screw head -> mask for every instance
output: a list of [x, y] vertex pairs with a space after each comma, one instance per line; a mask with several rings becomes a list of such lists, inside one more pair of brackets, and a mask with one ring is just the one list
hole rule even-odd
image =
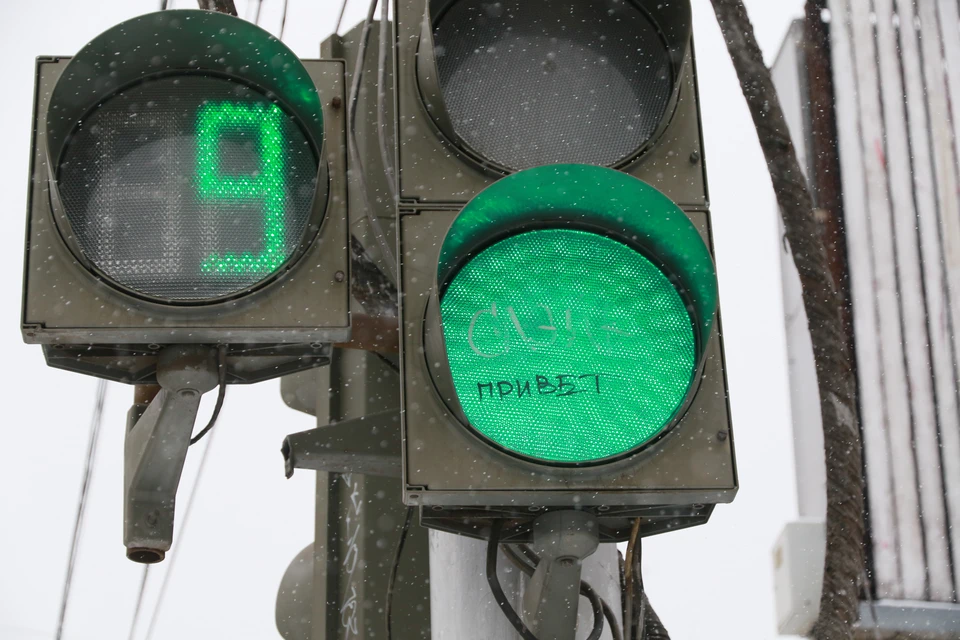
[[334, 276], [336, 282], [343, 282], [345, 279], [345, 273], [342, 271], [337, 271]]
[[331, 100], [331, 107], [335, 109], [339, 109], [342, 105], [342, 100], [340, 96], [334, 96]]
[[700, 155], [699, 151], [695, 150], [690, 154], [689, 159], [691, 163], [691, 164], [695, 164], [699, 162], [700, 160]]
[[146, 523], [151, 526], [155, 526], [159, 520], [159, 515], [157, 511], [152, 511], [146, 514], [145, 519]]
[[724, 441], [728, 438], [728, 434], [727, 431], [719, 431], [717, 434], [717, 439], [722, 442]]

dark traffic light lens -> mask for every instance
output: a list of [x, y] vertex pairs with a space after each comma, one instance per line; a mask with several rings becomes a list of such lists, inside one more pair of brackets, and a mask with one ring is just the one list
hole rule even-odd
[[67, 144], [56, 173], [63, 207], [78, 249], [104, 276], [122, 286], [154, 299], [185, 302], [209, 300], [236, 294], [270, 277], [292, 257], [308, 232], [318, 171], [318, 155], [300, 127], [278, 104], [243, 84], [215, 77], [188, 75], [149, 80], [113, 95], [80, 121]]
[[693, 383], [697, 362], [697, 338], [686, 304], [669, 277], [643, 255], [623, 243], [595, 233], [565, 228], [525, 232], [493, 244], [468, 261], [449, 283], [440, 303], [446, 351], [459, 402], [470, 424], [485, 437], [509, 451], [538, 460], [559, 463], [594, 462], [631, 452], [664, 432], [681, 409]]
[[631, 156], [651, 139], [667, 112], [674, 84], [669, 52], [663, 38], [645, 14], [628, 0], [593, 2], [563, 0], [547, 3], [524, 0], [458, 0], [434, 20], [435, 54], [444, 106], [457, 136], [485, 159], [513, 171], [553, 163], [579, 163], [611, 166]]

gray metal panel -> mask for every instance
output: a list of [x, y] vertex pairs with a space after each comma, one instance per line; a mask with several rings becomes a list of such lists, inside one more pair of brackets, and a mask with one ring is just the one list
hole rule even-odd
[[[51, 212], [42, 130], [35, 126], [32, 150], [22, 317], [23, 338], [28, 343], [93, 344], [252, 343], [275, 343], [344, 342], [350, 338], [349, 249], [346, 203], [345, 115], [342, 107], [334, 108], [330, 103], [337, 97], [342, 105], [344, 92], [344, 63], [340, 61], [303, 61], [322, 98], [327, 136], [326, 159], [329, 164], [330, 192], [324, 219], [316, 240], [290, 270], [265, 286], [235, 300], [206, 306], [174, 307], [149, 302], [127, 295], [89, 275], [65, 246]], [[39, 58], [37, 65], [37, 85], [34, 123], [44, 121], [50, 95], [69, 58]]]
[[[399, 534], [406, 512], [401, 500], [400, 487], [396, 479], [362, 475], [318, 472], [316, 512], [313, 635], [314, 640], [382, 640], [386, 635], [384, 611], [387, 583]], [[365, 416], [397, 408], [399, 387], [397, 375], [372, 354], [353, 350], [336, 351], [331, 368], [330, 395], [321, 394], [318, 399], [318, 428], [322, 430], [329, 420], [335, 422], [360, 419]], [[411, 525], [399, 569], [393, 605], [393, 639], [404, 640], [430, 638], [430, 616], [428, 548], [427, 531], [414, 521]]]
[[[738, 486], [729, 416], [719, 324], [708, 346], [704, 374], [699, 391], [684, 417], [661, 442], [625, 460], [593, 468], [563, 469], [523, 461], [490, 447], [459, 424], [441, 400], [430, 377], [424, 357], [422, 323], [441, 241], [458, 212], [430, 210], [400, 217], [402, 247], [402, 334], [404, 461], [405, 502], [433, 506], [684, 505], [733, 501]], [[705, 211], [686, 211], [710, 245], [709, 216]]]
[[[425, 109], [417, 87], [416, 56], [425, 4], [424, 0], [399, 0], [396, 5], [397, 42], [395, 71], [396, 75], [398, 121], [400, 196], [402, 200], [423, 203], [466, 202], [500, 176], [483, 172], [443, 138]], [[693, 50], [692, 46], [683, 65], [679, 99], [670, 124], [652, 149], [624, 170], [654, 186], [682, 206], [705, 207], [708, 202]]]
[[874, 639], [878, 630], [883, 638], [888, 638], [896, 634], [901, 634], [912, 639], [945, 640], [960, 637], [960, 605], [949, 603], [934, 603], [910, 601], [878, 600], [873, 603], [861, 602], [857, 637]]

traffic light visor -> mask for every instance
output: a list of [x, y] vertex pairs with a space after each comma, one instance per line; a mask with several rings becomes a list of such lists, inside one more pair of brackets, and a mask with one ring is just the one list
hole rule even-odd
[[445, 356], [457, 412], [480, 437], [509, 452], [539, 462], [564, 465], [594, 464], [629, 454], [660, 438], [683, 412], [695, 388], [717, 307], [716, 279], [710, 254], [698, 231], [679, 208], [649, 185], [613, 170], [583, 165], [557, 165], [520, 172], [493, 185], [468, 204], [449, 231], [442, 248], [438, 271], [439, 305]]
[[241, 294], [271, 278], [296, 258], [319, 227], [326, 201], [326, 172], [322, 162], [323, 116], [316, 88], [297, 56], [270, 34], [242, 20], [214, 12], [182, 10], [149, 14], [118, 25], [89, 42], [68, 64], [51, 97], [46, 126], [52, 202], [61, 234], [82, 264], [110, 283], [135, 295], [167, 303], [210, 302]]

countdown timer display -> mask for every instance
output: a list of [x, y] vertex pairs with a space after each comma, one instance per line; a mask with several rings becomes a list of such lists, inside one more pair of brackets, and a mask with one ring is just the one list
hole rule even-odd
[[196, 303], [237, 295], [271, 278], [295, 258], [308, 233], [317, 229], [311, 222], [318, 170], [318, 153], [294, 118], [280, 104], [245, 84], [219, 77], [199, 75], [178, 75], [149, 79], [112, 95], [87, 114], [76, 126], [61, 155], [56, 174], [63, 209], [73, 241], [86, 260], [109, 282], [146, 297], [166, 302]]

